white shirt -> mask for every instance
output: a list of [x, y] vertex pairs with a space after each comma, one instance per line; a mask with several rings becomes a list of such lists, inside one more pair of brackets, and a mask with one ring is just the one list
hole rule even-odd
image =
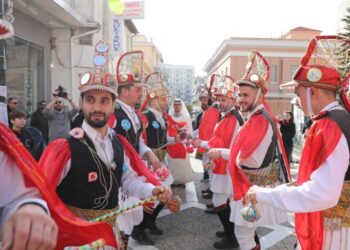
[[[262, 203], [269, 204], [279, 209], [294, 212], [313, 212], [327, 209], [336, 205], [339, 199], [344, 181], [344, 177], [348, 167], [350, 155], [349, 154], [349, 148], [345, 136], [342, 135], [338, 144], [332, 153], [328, 157], [323, 164], [310, 175], [310, 180], [297, 187], [293, 186], [282, 185], [273, 189], [267, 188], [263, 188], [257, 192], [257, 201]], [[333, 102], [325, 107], [321, 112], [327, 110], [341, 109], [337, 102]]]
[[[129, 118], [132, 122], [133, 128], [136, 135], [137, 133], [137, 132], [141, 125], [140, 126], [140, 121], [136, 113], [134, 108], [125, 103], [120, 100], [117, 100], [118, 103], [125, 112]], [[139, 152], [138, 152], [141, 157], [143, 157], [145, 153], [146, 153], [151, 150], [145, 143], [142, 137], [143, 136], [140, 136], [139, 145]]]
[[[138, 176], [136, 172], [131, 168], [130, 164], [130, 160], [124, 152], [124, 163], [126, 167], [126, 171], [123, 173], [121, 183], [123, 193], [132, 196], [142, 199], [146, 199], [152, 196], [152, 191], [155, 185], [145, 182], [145, 177], [141, 176]], [[82, 127], [86, 134], [91, 140], [95, 147], [96, 151], [98, 155], [105, 164], [112, 164], [114, 157], [114, 152], [111, 140], [112, 136], [112, 130], [108, 128], [106, 135], [102, 138], [99, 133], [84, 120]], [[60, 182], [65, 178], [69, 171], [71, 166], [71, 160], [70, 158], [66, 165], [62, 174]]]
[[[268, 124], [268, 128], [266, 133], [264, 137], [253, 153], [247, 158], [243, 160], [240, 156], [240, 152], [237, 156], [236, 161], [237, 166], [245, 166], [251, 168], [260, 168], [261, 165], [266, 155], [268, 148], [271, 143], [273, 136], [273, 130], [269, 122]], [[248, 115], [248, 122], [252, 115], [254, 114], [258, 111], [264, 108], [264, 104], [260, 104], [251, 112]]]
[[23, 204], [29, 202], [34, 202], [40, 204], [48, 210], [47, 205], [45, 201], [41, 199], [41, 196], [37, 188], [33, 187], [26, 187], [24, 181], [24, 177], [21, 171], [17, 166], [11, 157], [7, 155], [2, 151], [0, 151], [0, 231], [4, 224], [15, 211]]

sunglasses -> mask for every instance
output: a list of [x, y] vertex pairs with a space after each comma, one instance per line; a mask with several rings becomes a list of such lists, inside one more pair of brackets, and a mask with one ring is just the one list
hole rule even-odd
[[11, 104], [13, 104], [17, 105], [19, 103], [17, 102], [11, 102]]

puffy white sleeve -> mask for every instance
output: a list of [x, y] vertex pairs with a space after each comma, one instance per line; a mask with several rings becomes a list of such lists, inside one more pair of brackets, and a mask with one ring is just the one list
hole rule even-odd
[[144, 155], [144, 154], [151, 150], [145, 143], [143, 137], [142, 139], [142, 135], [140, 138], [139, 145], [139, 154], [142, 158]]
[[335, 206], [339, 199], [343, 184], [344, 177], [349, 164], [349, 149], [344, 135], [342, 135], [340, 141], [332, 153], [320, 167], [311, 174], [310, 180], [297, 187], [284, 185], [279, 186], [276, 188], [258, 188], [257, 197], [257, 201], [262, 203], [271, 205], [278, 209], [294, 212], [310, 212], [323, 210]]
[[241, 160], [240, 154], [238, 154], [237, 159], [237, 164], [240, 166], [246, 166], [252, 168], [259, 168], [261, 165], [264, 159], [268, 149], [268, 147], [271, 143], [273, 135], [273, 131], [271, 126], [270, 123], [267, 131], [263, 139], [260, 143], [255, 150], [247, 159]]
[[46, 208], [47, 212], [49, 211], [46, 203], [41, 197], [40, 193], [37, 188], [33, 187], [26, 187], [24, 181], [24, 177], [20, 169], [16, 166], [15, 162], [1, 151], [0, 152], [0, 229], [13, 213], [22, 205], [26, 203], [36, 203], [44, 208]]
[[122, 189], [123, 193], [127, 194], [127, 195], [136, 197], [140, 199], [146, 199], [152, 196], [152, 192], [155, 187], [153, 184], [145, 182], [145, 177], [143, 176], [138, 176], [136, 172], [134, 171], [130, 165], [130, 160], [126, 154], [124, 152], [124, 163], [126, 167], [126, 171], [123, 173], [122, 178]]

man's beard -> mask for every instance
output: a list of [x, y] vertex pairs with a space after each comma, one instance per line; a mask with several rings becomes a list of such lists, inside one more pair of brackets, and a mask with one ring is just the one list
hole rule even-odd
[[204, 112], [208, 107], [208, 104], [201, 104], [201, 107]]
[[[96, 128], [101, 128], [105, 126], [107, 124], [109, 117], [107, 117], [105, 113], [101, 112], [96, 112], [92, 113], [86, 114], [84, 112], [84, 117], [86, 121], [91, 127]], [[95, 114], [99, 114], [104, 116], [104, 119], [100, 120], [96, 120], [90, 119], [91, 114], [92, 115], [97, 115]]]
[[242, 108], [244, 107], [240, 106], [240, 110], [243, 112], [249, 112], [253, 110], [254, 109], [253, 104], [249, 104], [251, 105], [247, 105], [244, 109]]

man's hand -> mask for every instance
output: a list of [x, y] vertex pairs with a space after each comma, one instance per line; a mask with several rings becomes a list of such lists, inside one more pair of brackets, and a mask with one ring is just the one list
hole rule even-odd
[[3, 236], [3, 250], [18, 249], [54, 249], [57, 241], [58, 229], [55, 223], [40, 206], [32, 204], [21, 206], [4, 225], [2, 234]]
[[172, 192], [166, 188], [164, 187], [159, 186], [155, 187], [152, 191], [152, 195], [154, 196], [158, 196], [160, 199], [160, 201], [165, 203], [166, 202], [171, 198]]
[[259, 191], [260, 187], [253, 185], [255, 186], [250, 187], [250, 188], [247, 193], [243, 201], [243, 204], [252, 203], [252, 204], [256, 204], [257, 202], [256, 197], [256, 193]]
[[201, 146], [201, 142], [203, 142], [199, 139], [195, 139], [193, 142], [193, 146], [196, 148], [199, 148]]
[[147, 158], [148, 163], [152, 166], [154, 171], [160, 168], [161, 168], [161, 164], [159, 160], [156, 156], [152, 151], [149, 151], [148, 154], [148, 160]]
[[215, 160], [220, 157], [222, 157], [221, 151], [222, 150], [218, 149], [212, 148], [214, 149], [209, 150], [208, 155], [209, 159], [213, 161], [214, 160]]

